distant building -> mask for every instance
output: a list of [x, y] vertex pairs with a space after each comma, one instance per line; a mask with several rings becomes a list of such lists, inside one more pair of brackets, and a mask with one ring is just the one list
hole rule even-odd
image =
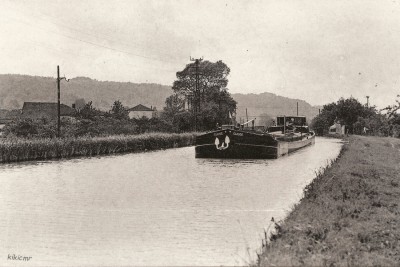
[[[24, 102], [23, 108], [22, 109], [21, 118], [39, 119], [43, 118], [52, 119], [56, 119], [58, 114], [57, 103], [41, 102]], [[71, 117], [75, 114], [76, 110], [64, 104], [60, 104], [60, 113], [61, 117]]]
[[3, 136], [3, 128], [4, 128], [6, 124], [1, 122], [0, 123], [0, 136]]
[[132, 108], [128, 109], [128, 114], [130, 119], [135, 118], [140, 118], [144, 117], [149, 118], [153, 118], [155, 115], [155, 107], [153, 110], [153, 107], [149, 108], [141, 104], [138, 105]]
[[335, 124], [329, 127], [329, 133], [334, 134], [345, 134], [345, 125], [341, 125], [340, 123], [336, 122], [335, 123]]

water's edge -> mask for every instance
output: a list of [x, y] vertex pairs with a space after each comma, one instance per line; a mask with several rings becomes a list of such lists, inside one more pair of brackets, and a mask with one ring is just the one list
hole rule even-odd
[[141, 152], [164, 149], [191, 146], [195, 144], [195, 138], [200, 133], [186, 133], [178, 134], [156, 133], [149, 133], [151, 134], [132, 135], [85, 138], [45, 139], [10, 139], [0, 140], [0, 163], [18, 162], [25, 161], [42, 160], [57, 159], [79, 157], [90, 157], [99, 155], [103, 155]]

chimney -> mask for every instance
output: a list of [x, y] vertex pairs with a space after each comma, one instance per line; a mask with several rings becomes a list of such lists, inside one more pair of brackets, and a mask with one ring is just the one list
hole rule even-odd
[[76, 109], [76, 105], [74, 104], [72, 104], [72, 108], [75, 109]]

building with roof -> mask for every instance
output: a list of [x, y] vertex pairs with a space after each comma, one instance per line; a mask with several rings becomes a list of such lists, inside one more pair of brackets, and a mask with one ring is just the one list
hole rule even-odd
[[129, 112], [128, 114], [130, 119], [134, 118], [138, 119], [144, 117], [149, 118], [149, 119], [154, 117], [155, 113], [155, 108], [151, 107], [151, 108], [145, 106], [141, 104], [138, 105], [127, 110]]
[[[52, 119], [56, 119], [58, 114], [57, 103], [45, 102], [24, 102], [21, 114], [21, 118], [39, 119], [43, 118]], [[75, 114], [76, 110], [64, 104], [60, 104], [60, 113], [61, 117], [71, 117]]]
[[329, 133], [332, 134], [343, 134], [344, 136], [345, 132], [345, 127], [346, 129], [345, 125], [341, 125], [339, 122], [335, 122], [332, 126], [329, 127]]

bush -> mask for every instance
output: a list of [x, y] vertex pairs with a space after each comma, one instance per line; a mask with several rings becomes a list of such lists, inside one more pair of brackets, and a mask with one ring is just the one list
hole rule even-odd
[[45, 119], [36, 120], [28, 119], [23, 119], [7, 124], [4, 128], [4, 132], [5, 136], [28, 137], [35, 137], [50, 138], [56, 136], [56, 125], [54, 121], [50, 121]]
[[[115, 135], [124, 135], [139, 134], [149, 132], [176, 132], [172, 125], [163, 120], [156, 118], [149, 119], [144, 117], [140, 119], [126, 119], [117, 118], [114, 116], [94, 116], [89, 119], [84, 117], [76, 118], [61, 118], [61, 137], [77, 137], [86, 136], [91, 137]], [[9, 138], [13, 137], [34, 138], [54, 138], [57, 134], [57, 121], [41, 119], [37, 120], [26, 119], [13, 122], [5, 126], [4, 131], [4, 136]]]

